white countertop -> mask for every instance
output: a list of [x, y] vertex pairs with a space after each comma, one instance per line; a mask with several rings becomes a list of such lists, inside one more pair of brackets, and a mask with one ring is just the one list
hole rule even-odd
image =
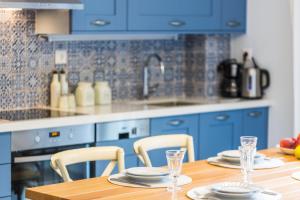
[[[189, 102], [200, 103], [198, 104], [185, 106], [165, 107], [144, 105], [147, 101], [126, 102], [114, 103], [111, 105], [98, 106], [81, 108], [76, 108], [76, 112], [84, 114], [82, 115], [67, 117], [50, 118], [42, 119], [18, 121], [10, 121], [0, 120], [0, 132], [6, 132], [26, 130], [45, 128], [66, 126], [87, 124], [135, 119], [162, 117], [180, 115], [194, 114], [210, 112], [243, 109], [261, 107], [267, 107], [271, 106], [271, 102], [268, 100], [217, 100], [213, 101], [194, 99], [184, 99], [185, 102]], [[173, 99], [169, 99], [165, 100], [156, 100], [150, 102], [160, 102], [169, 101]]]

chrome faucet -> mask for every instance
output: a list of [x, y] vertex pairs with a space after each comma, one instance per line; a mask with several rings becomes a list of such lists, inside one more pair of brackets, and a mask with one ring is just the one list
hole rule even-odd
[[148, 99], [150, 94], [154, 93], [158, 87], [159, 85], [160, 84], [156, 84], [153, 86], [149, 86], [149, 64], [152, 59], [155, 58], [158, 60], [160, 69], [161, 70], [161, 74], [163, 75], [165, 71], [165, 69], [164, 62], [163, 64], [161, 57], [157, 54], [155, 53], [148, 56], [144, 65], [143, 72], [143, 99]]

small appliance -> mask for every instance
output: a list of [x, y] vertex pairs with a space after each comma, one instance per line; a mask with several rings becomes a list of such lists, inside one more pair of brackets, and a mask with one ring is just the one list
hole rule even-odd
[[242, 89], [241, 96], [242, 98], [253, 99], [260, 99], [264, 96], [264, 92], [270, 85], [270, 76], [268, 71], [264, 69], [259, 68], [254, 58], [252, 58], [252, 65], [248, 65], [242, 69]]
[[219, 64], [218, 68], [218, 72], [221, 74], [220, 91], [222, 97], [232, 98], [236, 98], [240, 97], [240, 84], [241, 78], [240, 73], [242, 66], [240, 63], [238, 63], [236, 59], [226, 59]]

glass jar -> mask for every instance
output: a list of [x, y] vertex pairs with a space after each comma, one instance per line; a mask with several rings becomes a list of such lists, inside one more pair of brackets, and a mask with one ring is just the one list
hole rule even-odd
[[111, 103], [112, 99], [112, 95], [111, 88], [109, 86], [108, 82], [104, 82], [98, 81], [100, 82], [96, 82], [95, 85], [94, 89], [95, 91], [95, 101], [96, 105], [112, 104]]
[[86, 82], [79, 82], [75, 92], [76, 100], [77, 105], [80, 106], [84, 107], [85, 106], [94, 106], [95, 104], [95, 95], [94, 90], [92, 86], [92, 83]]

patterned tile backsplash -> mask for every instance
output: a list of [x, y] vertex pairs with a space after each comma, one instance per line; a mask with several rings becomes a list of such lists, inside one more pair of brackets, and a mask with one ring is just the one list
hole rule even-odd
[[[78, 82], [83, 80], [88, 81], [94, 81], [107, 80], [111, 86], [114, 100], [125, 100], [136, 99], [141, 95], [142, 87], [142, 75], [143, 65], [147, 56], [153, 53], [158, 53], [162, 58], [166, 68], [163, 77], [153, 59], [150, 68], [150, 80], [151, 86], [159, 82], [159, 86], [153, 96], [158, 97], [181, 96], [190, 96], [211, 97], [218, 96], [218, 81], [216, 69], [218, 62], [230, 56], [230, 35], [185, 35], [176, 40], [119, 41], [49, 42], [43, 40], [34, 35], [34, 11], [5, 11], [0, 9], [0, 109], [9, 109], [19, 107], [29, 107], [49, 104], [49, 86], [51, 78], [51, 73], [55, 68], [59, 69], [64, 68], [68, 73], [68, 79], [72, 93], [74, 91]], [[56, 49], [66, 49], [68, 53], [68, 66], [54, 66], [54, 54]]]

